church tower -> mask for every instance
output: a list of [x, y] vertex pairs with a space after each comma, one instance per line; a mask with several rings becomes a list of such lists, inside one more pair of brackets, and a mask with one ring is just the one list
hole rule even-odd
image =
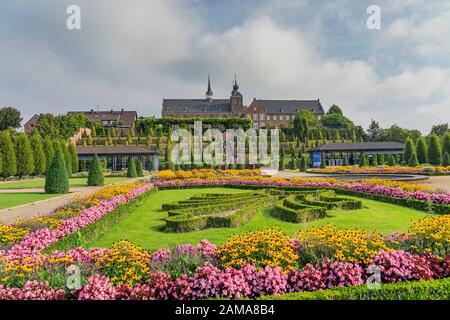
[[239, 116], [243, 111], [243, 98], [242, 94], [238, 91], [239, 87], [237, 81], [236, 75], [235, 74], [235, 79], [233, 83], [233, 90], [231, 93], [230, 100], [231, 112], [232, 116]]
[[210, 77], [208, 74], [208, 86], [206, 94], [206, 100], [210, 101], [210, 103], [213, 99], [213, 93], [211, 89]]

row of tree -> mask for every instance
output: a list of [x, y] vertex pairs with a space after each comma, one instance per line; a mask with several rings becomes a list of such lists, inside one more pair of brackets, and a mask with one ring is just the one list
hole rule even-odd
[[47, 137], [43, 139], [38, 131], [34, 132], [31, 137], [23, 133], [16, 132], [12, 130], [6, 130], [0, 133], [0, 176], [4, 179], [13, 176], [17, 176], [21, 178], [25, 176], [39, 176], [45, 174], [57, 152], [60, 152], [69, 175], [78, 172], [78, 158], [74, 144], [68, 144], [64, 139], [51, 139]]
[[417, 164], [426, 164], [450, 166], [450, 132], [448, 132], [443, 135], [442, 139], [435, 134], [430, 134], [427, 139], [421, 136], [415, 141], [411, 138], [407, 138], [405, 143], [405, 147], [403, 157], [404, 160], [410, 163], [415, 163], [414, 158], [415, 156], [417, 159]]

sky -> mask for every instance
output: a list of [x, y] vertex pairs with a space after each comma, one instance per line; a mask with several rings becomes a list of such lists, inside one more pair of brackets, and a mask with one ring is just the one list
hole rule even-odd
[[[36, 113], [64, 113], [70, 110], [117, 109], [137, 110], [140, 116], [160, 116], [162, 98], [203, 98], [210, 73], [214, 98], [228, 98], [232, 89], [232, 82], [236, 73], [246, 106], [254, 99], [319, 99], [326, 110], [333, 104], [338, 104], [349, 118], [366, 128], [372, 119], [378, 120], [383, 128], [394, 124], [428, 133], [433, 124], [450, 122], [450, 1], [446, 0], [226, 0], [39, 0], [0, 0], [0, 106], [13, 106], [19, 109], [26, 120]], [[70, 30], [66, 27], [67, 9], [72, 4], [81, 8], [81, 30]], [[381, 30], [369, 30], [366, 25], [368, 5], [378, 5], [381, 13]]]

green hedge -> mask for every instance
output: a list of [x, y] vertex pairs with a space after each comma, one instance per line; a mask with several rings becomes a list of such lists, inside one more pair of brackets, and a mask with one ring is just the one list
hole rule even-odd
[[322, 207], [312, 206], [305, 205], [297, 202], [292, 201], [294, 196], [292, 196], [285, 199], [282, 199], [276, 202], [272, 214], [276, 218], [285, 221], [289, 222], [298, 223], [306, 222], [326, 217], [326, 209]]
[[336, 197], [334, 191], [327, 191], [317, 194], [319, 195], [310, 194], [305, 196], [302, 201], [309, 205], [316, 206], [324, 207], [329, 210], [335, 210], [339, 209], [346, 210], [354, 210], [362, 208], [362, 202], [358, 200], [348, 199], [349, 198]]
[[391, 284], [382, 284], [379, 289], [370, 289], [365, 285], [316, 291], [314, 292], [304, 292], [292, 293], [276, 296], [265, 296], [258, 298], [262, 300], [446, 300], [450, 299], [450, 278], [444, 278], [446, 279], [424, 281], [406, 282]]
[[[211, 206], [211, 208], [206, 209], [206, 211], [211, 210], [211, 212], [205, 212], [203, 207], [201, 213], [197, 212], [193, 213], [184, 214], [177, 216], [169, 216], [166, 220], [166, 227], [169, 232], [189, 232], [211, 228], [237, 227], [243, 224], [256, 214], [259, 210], [261, 208], [268, 205], [273, 202], [273, 197], [266, 197], [265, 199], [261, 199], [248, 204], [234, 213], [226, 216], [217, 216], [212, 213], [217, 213], [224, 212], [224, 210], [234, 210], [229, 206]], [[234, 208], [242, 207], [242, 201], [239, 205], [235, 204]]]
[[120, 204], [117, 208], [97, 221], [89, 225], [77, 232], [68, 235], [59, 240], [59, 241], [48, 248], [43, 250], [44, 253], [50, 253], [55, 250], [66, 251], [82, 245], [84, 243], [95, 241], [102, 233], [106, 231], [116, 223], [122, 219], [129, 213], [138, 207], [152, 194], [158, 191], [158, 188], [154, 188], [140, 195], [127, 203]]

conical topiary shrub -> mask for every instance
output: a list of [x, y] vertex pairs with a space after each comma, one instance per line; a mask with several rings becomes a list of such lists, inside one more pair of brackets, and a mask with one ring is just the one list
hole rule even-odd
[[445, 152], [443, 157], [443, 161], [442, 165], [445, 166], [450, 166], [450, 154], [447, 152]]
[[411, 154], [410, 158], [409, 159], [408, 165], [412, 167], [415, 167], [419, 165], [419, 163], [416, 152], [414, 150]]
[[306, 172], [307, 170], [307, 158], [304, 156], [302, 156], [300, 164], [300, 172]]
[[136, 169], [135, 162], [132, 158], [130, 158], [127, 171], [127, 177], [131, 178], [135, 178], [137, 177], [137, 173]]
[[104, 181], [103, 168], [101, 163], [97, 155], [98, 154], [95, 154], [91, 165], [89, 169], [88, 178], [88, 186], [102, 186], [104, 185]]
[[141, 159], [136, 159], [135, 163], [137, 176], [139, 177], [143, 177], [144, 175], [142, 164], [140, 160]]
[[60, 151], [57, 151], [46, 172], [45, 181], [45, 192], [51, 194], [63, 194], [69, 192], [69, 179], [67, 169], [62, 157]]
[[388, 166], [396, 166], [396, 161], [394, 156], [393, 155], [389, 155], [388, 160]]

